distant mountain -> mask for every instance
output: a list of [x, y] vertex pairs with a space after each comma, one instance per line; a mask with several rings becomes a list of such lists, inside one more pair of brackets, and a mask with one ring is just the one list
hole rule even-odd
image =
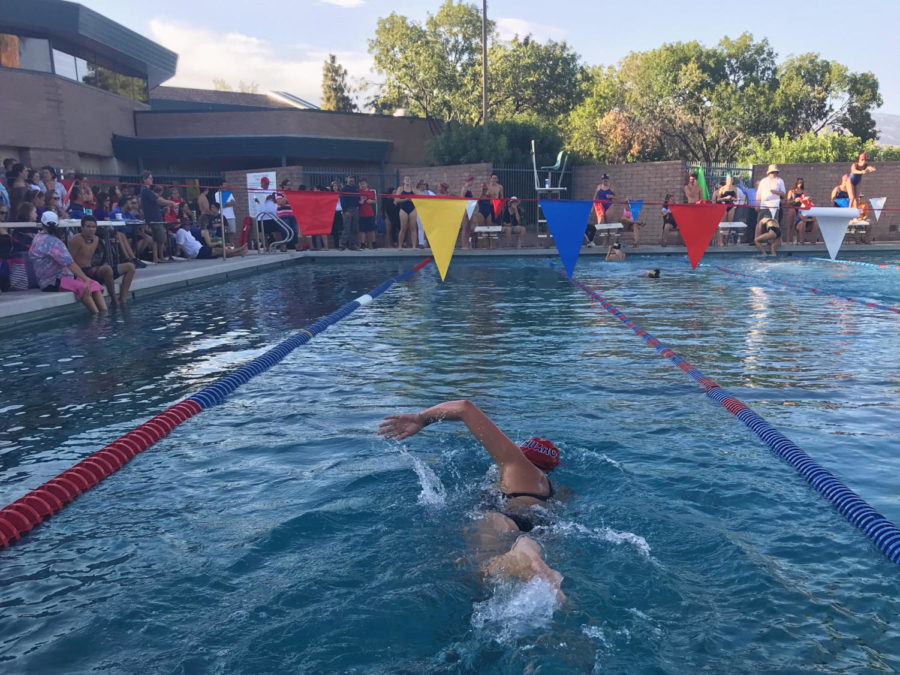
[[871, 115], [876, 123], [880, 135], [878, 141], [880, 145], [900, 145], [900, 115], [876, 112]]

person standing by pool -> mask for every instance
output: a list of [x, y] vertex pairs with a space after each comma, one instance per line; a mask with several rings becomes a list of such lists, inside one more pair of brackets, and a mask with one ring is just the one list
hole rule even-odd
[[690, 204], [695, 204], [701, 201], [703, 193], [698, 181], [698, 174], [695, 172], [691, 172], [688, 178], [688, 183], [684, 185], [683, 189], [685, 197], [685, 203]]
[[[461, 244], [461, 249], [470, 249], [471, 245], [471, 221], [467, 210], [462, 217], [462, 222], [460, 230]], [[470, 200], [474, 198], [472, 190], [474, 175], [468, 174], [465, 178], [459, 194], [460, 197], [464, 197]]]
[[411, 177], [407, 175], [403, 179], [403, 183], [396, 191], [397, 196], [394, 200], [394, 204], [398, 206], [400, 228], [397, 248], [402, 249], [408, 235], [411, 249], [416, 249], [417, 221], [415, 209], [415, 205], [411, 197], [416, 193], [413, 187]]
[[767, 241], [770, 245], [770, 255], [776, 255], [777, 246], [781, 236], [781, 229], [775, 219], [770, 216], [764, 216], [758, 223], [757, 230], [763, 231], [755, 239], [754, 243], [761, 254], [765, 255], [765, 250], [764, 246]]
[[837, 201], [841, 199], [849, 201], [849, 194], [852, 187], [850, 183], [848, 174], [844, 174], [841, 178], [841, 180], [838, 185], [833, 188], [831, 195], [831, 200], [834, 207], [839, 207], [844, 206]]
[[554, 489], [547, 476], [559, 463], [559, 450], [552, 442], [541, 438], [531, 438], [519, 446], [505, 435], [484, 412], [468, 399], [443, 402], [418, 413], [387, 415], [379, 427], [379, 434], [385, 439], [396, 438], [399, 442], [414, 435], [430, 424], [445, 420], [462, 421], [491, 457], [500, 471], [499, 491], [503, 506], [499, 511], [487, 511], [479, 523], [480, 534], [484, 540], [499, 540], [506, 533], [519, 534], [513, 546], [505, 553], [492, 557], [481, 566], [486, 574], [518, 577], [526, 581], [538, 577], [546, 581], [563, 597], [559, 589], [563, 578], [561, 574], [547, 565], [536, 542], [524, 533], [531, 531], [537, 523], [536, 514], [530, 511], [532, 506], [544, 504], [553, 497]]
[[612, 199], [615, 195], [614, 191], [611, 187], [609, 176], [604, 172], [596, 188], [594, 199], [595, 205], [599, 202], [601, 209], [600, 213], [596, 208], [592, 211], [596, 219], [596, 225], [589, 223], [586, 228], [585, 235], [585, 244], [589, 247], [595, 247], [594, 239], [597, 232], [597, 225], [603, 224], [607, 223], [609, 209], [612, 205]]
[[[781, 200], [786, 196], [786, 192], [784, 182], [779, 176], [779, 170], [776, 164], [770, 164], [767, 169], [767, 173], [766, 177], [760, 180], [757, 189], [757, 209], [769, 209], [772, 217], [780, 223], [781, 211]], [[762, 232], [759, 225], [764, 221], [760, 220], [757, 226], [755, 236], [758, 237]]]
[[858, 155], [857, 161], [851, 165], [849, 176], [848, 190], [851, 208], [858, 208], [859, 186], [864, 175], [875, 171], [876, 169], [867, 163], [866, 153], [863, 152]]

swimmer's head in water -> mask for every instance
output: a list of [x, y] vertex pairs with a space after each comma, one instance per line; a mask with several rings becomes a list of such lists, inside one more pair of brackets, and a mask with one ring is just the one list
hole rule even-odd
[[621, 244], [620, 242], [616, 242], [613, 244], [613, 248], [617, 250], [621, 249]]
[[533, 437], [525, 441], [519, 446], [526, 458], [539, 468], [546, 470], [550, 470], [556, 467], [560, 461], [560, 453], [558, 448], [549, 440], [537, 437]]
[[655, 268], [647, 275], [651, 278], [659, 278], [660, 276], [660, 269], [656, 268]]

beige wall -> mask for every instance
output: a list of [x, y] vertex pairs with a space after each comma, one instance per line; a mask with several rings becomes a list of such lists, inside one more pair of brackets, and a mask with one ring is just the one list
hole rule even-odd
[[0, 69], [0, 145], [22, 149], [17, 157], [28, 166], [37, 167], [47, 163], [57, 167], [81, 168], [81, 155], [89, 156], [93, 166], [113, 157], [111, 140], [113, 134], [134, 135], [134, 111], [149, 109], [144, 104], [54, 75], [14, 69]]
[[[802, 177], [807, 191], [816, 206], [831, 206], [830, 194], [832, 190], [840, 181], [843, 174], [849, 172], [850, 163], [812, 163], [808, 164], [779, 164], [780, 176], [784, 182], [787, 190], [790, 190], [797, 178]], [[874, 164], [876, 171], [865, 176], [860, 185], [860, 193], [866, 197], [886, 197], [885, 209], [900, 207], [900, 162], [879, 162]], [[898, 229], [900, 222], [900, 211], [882, 211], [881, 216], [873, 231], [875, 241], [900, 240]], [[755, 165], [753, 169], [753, 181], [754, 187], [765, 175], [768, 165]]]
[[425, 158], [425, 143], [432, 137], [425, 120], [416, 118], [300, 110], [288, 110], [190, 113], [186, 112], [142, 113], [135, 116], [137, 135], [143, 137], [246, 135], [279, 135], [283, 134], [388, 140], [394, 142], [388, 161], [391, 165], [407, 166], [424, 164]]

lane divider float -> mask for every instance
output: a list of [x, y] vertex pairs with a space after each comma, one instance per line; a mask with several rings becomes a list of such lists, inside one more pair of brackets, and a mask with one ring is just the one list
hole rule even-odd
[[837, 259], [833, 260], [829, 258], [825, 258], [808, 256], [792, 253], [791, 256], [802, 259], [824, 262], [842, 264], [850, 264], [881, 269], [900, 270], [900, 265], [890, 264], [882, 264], [851, 260]]
[[293, 350], [307, 343], [315, 336], [361, 307], [370, 303], [394, 284], [408, 279], [432, 261], [429, 257], [396, 277], [386, 281], [368, 293], [346, 304], [334, 312], [316, 321], [255, 359], [182, 401], [170, 407], [2, 509], [0, 513], [0, 549], [5, 548], [59, 511], [82, 493], [93, 487], [123, 466], [134, 457], [171, 433], [173, 429], [203, 410], [220, 403], [239, 386], [269, 369], [282, 360]]
[[900, 314], [900, 307], [868, 301], [860, 300], [855, 298], [835, 294], [812, 287], [807, 287], [782, 281], [775, 279], [769, 279], [761, 276], [740, 272], [716, 265], [710, 264], [700, 263], [700, 265], [713, 268], [719, 271], [736, 276], [755, 280], [768, 284], [779, 284], [785, 287], [797, 290], [806, 291], [821, 296], [831, 297], [856, 303], [869, 308], [882, 310]]
[[[736, 417], [761, 438], [777, 456], [792, 466], [808, 483], [833, 504], [842, 515], [865, 534], [888, 559], [900, 565], [900, 530], [833, 475], [818, 464], [807, 454], [741, 401], [733, 396], [656, 338], [638, 326], [601, 295], [574, 278], [568, 280], [640, 337], [659, 354], [667, 359], [703, 388], [709, 398], [718, 403]], [[548, 259], [547, 263], [565, 278], [565, 272]]]

